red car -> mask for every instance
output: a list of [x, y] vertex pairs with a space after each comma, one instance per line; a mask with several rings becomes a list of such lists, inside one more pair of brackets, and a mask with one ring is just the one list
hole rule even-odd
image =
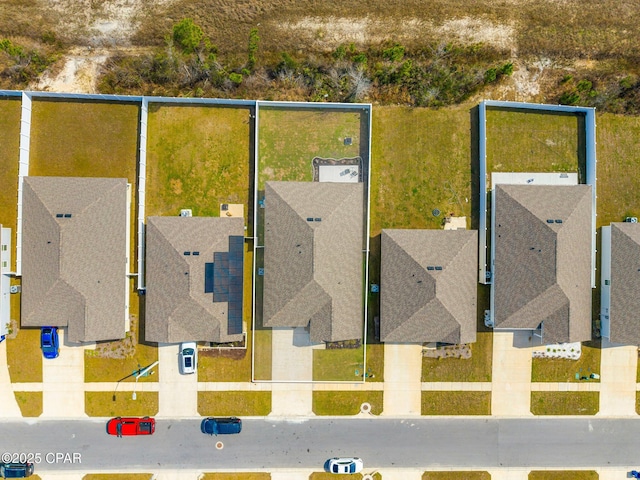
[[136, 417], [118, 417], [108, 420], [106, 428], [108, 434], [115, 435], [120, 437], [126, 435], [150, 435], [154, 433], [155, 429], [155, 419], [151, 417], [144, 417], [140, 418]]

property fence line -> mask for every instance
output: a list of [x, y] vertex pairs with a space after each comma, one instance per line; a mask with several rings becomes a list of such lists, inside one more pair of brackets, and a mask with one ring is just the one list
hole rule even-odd
[[137, 258], [137, 288], [139, 292], [145, 288], [145, 220], [146, 198], [146, 170], [147, 148], [148, 120], [148, 108], [149, 102], [144, 96], [141, 101], [140, 121], [140, 125], [138, 171], [138, 196], [137, 235], [138, 239]]
[[26, 92], [22, 92], [21, 99], [21, 117], [20, 132], [19, 155], [18, 186], [17, 211], [16, 240], [16, 275], [21, 276], [22, 238], [22, 223], [23, 219], [22, 210], [22, 203], [23, 181], [24, 177], [29, 175], [30, 140], [32, 109], [32, 103], [30, 94]]

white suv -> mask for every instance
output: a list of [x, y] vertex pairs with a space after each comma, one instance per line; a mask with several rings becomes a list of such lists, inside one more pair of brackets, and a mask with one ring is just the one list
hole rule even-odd
[[197, 368], [197, 346], [195, 342], [186, 342], [180, 344], [179, 361], [179, 369], [181, 374], [192, 374], [196, 372]]

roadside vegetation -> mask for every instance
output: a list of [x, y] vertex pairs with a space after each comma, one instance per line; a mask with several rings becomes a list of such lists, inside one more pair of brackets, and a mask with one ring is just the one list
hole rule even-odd
[[143, 473], [111, 473], [107, 474], [86, 474], [81, 480], [149, 480], [154, 478], [155, 474]]
[[43, 394], [40, 390], [35, 392], [29, 391], [18, 392], [17, 390], [14, 394], [22, 415], [24, 417], [39, 417], [43, 411]]
[[136, 391], [136, 399], [133, 401], [133, 391], [116, 391], [114, 392], [109, 391], [91, 392], [85, 392], [85, 412], [88, 416], [99, 417], [132, 416], [152, 416], [158, 413], [159, 407], [158, 392]]
[[573, 471], [569, 470], [559, 471], [544, 470], [542, 471], [530, 471], [528, 478], [530, 480], [596, 480], [600, 477], [596, 471], [577, 470]]
[[467, 480], [490, 480], [491, 476], [489, 472], [479, 471], [432, 471], [430, 472], [425, 472], [422, 477], [422, 480], [457, 480], [463, 478]]
[[271, 391], [198, 391], [198, 413], [203, 416], [267, 416], [271, 411]]
[[243, 472], [241, 473], [208, 473], [202, 474], [199, 478], [199, 480], [271, 480], [271, 473], [259, 472], [252, 473], [250, 472]]

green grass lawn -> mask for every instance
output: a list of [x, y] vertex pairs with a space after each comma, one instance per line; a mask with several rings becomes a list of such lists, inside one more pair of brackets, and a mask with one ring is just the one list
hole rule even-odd
[[533, 391], [531, 394], [531, 412], [535, 415], [595, 415], [599, 410], [599, 392], [557, 392]]
[[[600, 368], [601, 350], [599, 341], [587, 342], [582, 344], [582, 353], [579, 360], [558, 359], [534, 358], [532, 362], [532, 382], [582, 382], [574, 377], [579, 373], [579, 377], [588, 376], [592, 373], [600, 374]], [[599, 380], [588, 380], [591, 382], [599, 382]]]
[[371, 343], [366, 346], [367, 366], [367, 371], [371, 373], [366, 379], [367, 382], [384, 382], [384, 345], [379, 343]]
[[178, 215], [181, 208], [192, 208], [194, 216], [219, 216], [220, 203], [239, 203], [245, 205], [245, 215], [247, 215], [250, 184], [250, 166], [251, 162], [249, 112], [248, 108], [230, 108], [211, 106], [182, 106], [151, 104], [148, 125], [146, 215]]
[[255, 339], [255, 349], [254, 372], [254, 379], [259, 380], [272, 380], [272, 336], [271, 329], [257, 329], [254, 331]]
[[[129, 375], [133, 372], [150, 365], [158, 360], [158, 353], [156, 344], [150, 344], [142, 343], [144, 332], [139, 330], [136, 321], [131, 321], [132, 328], [125, 339], [116, 341], [104, 342], [99, 343], [96, 350], [85, 349], [85, 382], [115, 382]], [[151, 370], [155, 373], [146, 377], [139, 377], [139, 382], [149, 381], [157, 382], [161, 373], [159, 364]], [[127, 356], [118, 359], [114, 352], [121, 352]], [[126, 382], [136, 381], [133, 377], [129, 377]]]
[[[348, 158], [360, 155], [361, 112], [342, 112], [318, 110], [260, 107], [259, 136], [259, 189], [263, 190], [266, 181], [311, 181], [313, 177], [312, 163], [313, 157], [334, 158]], [[345, 137], [352, 137], [352, 145], [344, 145]]]
[[158, 392], [136, 392], [136, 400], [132, 399], [132, 391], [116, 391], [114, 400], [114, 392], [85, 392], [85, 412], [88, 416], [99, 417], [132, 416], [152, 416], [157, 414], [159, 406]]
[[20, 129], [21, 107], [20, 99], [0, 99], [0, 146], [0, 168], [2, 172], [0, 176], [0, 222], [3, 226], [11, 228], [15, 237], [17, 210], [18, 172]]
[[491, 415], [491, 392], [487, 391], [422, 391], [422, 406], [421, 411], [422, 415]]
[[478, 331], [476, 342], [471, 344], [471, 349], [472, 355], [470, 359], [454, 358], [431, 358], [423, 357], [422, 364], [422, 382], [451, 382], [455, 381], [474, 382], [486, 382], [491, 381], [492, 357], [492, 333], [485, 331]]
[[360, 413], [360, 408], [363, 403], [369, 403], [371, 406], [371, 414], [378, 415], [382, 413], [383, 405], [383, 391], [313, 391], [313, 412], [317, 415], [355, 415]]
[[640, 117], [605, 114], [597, 114], [597, 127], [598, 165], [597, 172], [598, 178], [597, 191], [598, 195], [597, 204], [598, 215], [597, 220], [597, 226], [607, 225], [611, 222], [620, 222], [627, 216], [640, 216], [640, 176], [635, 174], [640, 163]]
[[7, 361], [10, 377], [12, 383], [19, 383], [42, 382], [42, 354], [40, 348], [40, 328], [26, 328], [18, 330], [16, 338], [9, 338], [6, 340], [7, 344]]
[[577, 172], [580, 160], [584, 161], [584, 153], [577, 150], [584, 149], [579, 140], [584, 124], [579, 115], [507, 110], [488, 108], [487, 113], [487, 172]]
[[490, 480], [491, 476], [488, 472], [482, 471], [432, 471], [430, 472], [425, 472], [422, 477], [422, 480], [458, 480], [463, 478], [466, 480]]
[[267, 416], [271, 411], [271, 392], [267, 391], [227, 391], [223, 392], [215, 391], [200, 391], [198, 394], [198, 411], [201, 416]]
[[[371, 218], [371, 236], [377, 235], [382, 228], [441, 228], [444, 216], [453, 213], [457, 216], [471, 216], [471, 184], [477, 174], [472, 172], [471, 163], [470, 104], [456, 107], [434, 110], [397, 107], [376, 107], [373, 115], [372, 134]], [[435, 218], [431, 212], [437, 208], [443, 213]]]
[[14, 392], [15, 397], [21, 411], [22, 417], [39, 417], [43, 411], [43, 392], [26, 391], [24, 392]]
[[[362, 346], [354, 349], [350, 348], [313, 350], [313, 380], [318, 381], [358, 381], [362, 379], [363, 372], [364, 350]], [[374, 372], [368, 364], [367, 369], [367, 375], [377, 375], [381, 372]]]
[[586, 471], [580, 470], [572, 471], [568, 470], [562, 471], [556, 471], [544, 470], [542, 471], [532, 471], [529, 473], [528, 480], [596, 480], [600, 477], [596, 471]]

